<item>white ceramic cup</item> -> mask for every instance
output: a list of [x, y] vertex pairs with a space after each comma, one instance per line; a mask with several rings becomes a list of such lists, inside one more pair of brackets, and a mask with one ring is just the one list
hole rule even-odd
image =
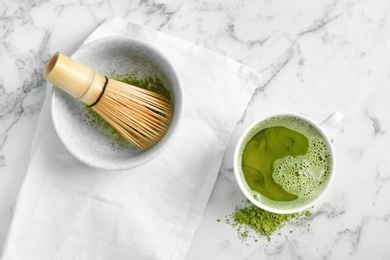
[[[332, 144], [329, 138], [326, 134], [324, 130], [329, 129], [341, 121], [343, 117], [337, 110], [322, 122], [318, 124], [310, 119], [302, 115], [289, 113], [273, 115], [256, 121], [249, 126], [242, 134], [236, 146], [234, 154], [234, 171], [237, 182], [244, 195], [255, 205], [267, 211], [282, 214], [287, 214], [300, 212], [310, 207], [318, 201], [328, 189], [332, 181], [335, 170], [335, 156]], [[259, 192], [251, 190], [245, 179], [242, 168], [242, 157], [243, 151], [246, 145], [251, 138], [264, 128], [257, 129], [260, 124], [266, 120], [279, 116], [296, 118], [305, 122], [312, 126], [322, 137], [328, 149], [330, 157], [330, 168], [328, 178], [326, 179], [326, 183], [322, 184], [320, 189], [313, 198], [302, 203], [297, 203], [293, 201], [289, 202], [277, 202], [273, 203], [270, 199], [260, 194]]]

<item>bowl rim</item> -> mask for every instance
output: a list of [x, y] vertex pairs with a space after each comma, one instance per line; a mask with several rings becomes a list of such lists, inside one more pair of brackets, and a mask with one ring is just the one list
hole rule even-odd
[[142, 156], [137, 156], [137, 160], [133, 160], [123, 161], [125, 163], [108, 163], [97, 160], [90, 160], [67, 142], [65, 136], [61, 135], [60, 124], [56, 117], [57, 112], [56, 101], [60, 89], [53, 87], [51, 93], [51, 116], [56, 132], [66, 149], [81, 162], [92, 167], [107, 170], [124, 170], [134, 168], [142, 165], [153, 160], [167, 148], [172, 141], [174, 134], [177, 130], [183, 113], [184, 100], [183, 87], [180, 75], [173, 65], [162, 52], [155, 47], [145, 42], [138, 39], [126, 36], [108, 36], [90, 42], [76, 50], [70, 57], [73, 59], [77, 60], [77, 57], [87, 49], [92, 48], [96, 45], [106, 45], [112, 41], [120, 41], [131, 44], [135, 44], [141, 46], [157, 56], [163, 63], [164, 68], [172, 74], [172, 78], [175, 82], [176, 88], [173, 97], [174, 114], [168, 130], [160, 141], [149, 149], [145, 150]]
[[[271, 115], [267, 116], [261, 118], [256, 120], [252, 123], [244, 130], [236, 144], [233, 157], [233, 169], [235, 176], [236, 181], [240, 189], [247, 199], [251, 201], [254, 205], [267, 211], [279, 214], [289, 214], [301, 212], [311, 207], [320, 200], [329, 189], [333, 180], [335, 172], [336, 165], [335, 154], [334, 149], [329, 137], [321, 127], [320, 124], [307, 117], [297, 113], [286, 112], [288, 113], [275, 113]], [[321, 190], [317, 197], [308, 203], [301, 206], [285, 209], [276, 208], [265, 205], [259, 201], [254, 198], [247, 190], [243, 183], [245, 181], [241, 178], [241, 174], [240, 170], [241, 166], [239, 165], [240, 149], [242, 145], [245, 138], [250, 131], [260, 123], [268, 119], [276, 117], [281, 117], [284, 116], [293, 117], [305, 121], [314, 127], [321, 135], [325, 141], [329, 149], [330, 157], [331, 164], [329, 173], [329, 177], [325, 186]]]

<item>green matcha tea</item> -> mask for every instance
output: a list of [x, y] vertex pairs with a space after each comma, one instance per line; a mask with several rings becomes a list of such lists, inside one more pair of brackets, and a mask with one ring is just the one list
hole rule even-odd
[[326, 141], [322, 135], [312, 125], [301, 119], [289, 116], [278, 116], [267, 119], [258, 124], [252, 131], [248, 133], [241, 148], [239, 160], [241, 160], [242, 176], [245, 180], [247, 187], [253, 197], [269, 207], [284, 209], [303, 206], [314, 200], [321, 192], [327, 183], [330, 175], [331, 165], [331, 161], [330, 152]]

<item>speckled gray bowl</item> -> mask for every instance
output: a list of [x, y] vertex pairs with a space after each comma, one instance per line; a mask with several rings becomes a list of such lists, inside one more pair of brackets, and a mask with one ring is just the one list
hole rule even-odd
[[88, 123], [87, 109], [78, 101], [58, 88], [53, 88], [51, 106], [53, 122], [58, 135], [67, 149], [82, 162], [93, 167], [111, 170], [123, 170], [139, 166], [152, 160], [166, 148], [174, 137], [182, 114], [183, 101], [182, 86], [179, 76], [173, 67], [164, 56], [154, 48], [143, 42], [125, 37], [108, 37], [87, 44], [72, 55], [73, 59], [93, 68], [100, 74], [109, 76], [113, 73], [121, 75], [134, 74], [141, 77], [150, 76], [159, 78], [170, 91], [174, 111], [174, 115], [170, 127], [162, 140], [146, 151], [142, 151], [130, 145], [120, 145], [95, 125]]

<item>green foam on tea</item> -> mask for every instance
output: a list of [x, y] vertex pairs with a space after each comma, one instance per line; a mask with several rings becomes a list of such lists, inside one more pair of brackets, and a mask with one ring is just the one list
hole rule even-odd
[[291, 116], [276, 116], [261, 122], [250, 132], [246, 136], [240, 151], [240, 157], [242, 169], [242, 178], [246, 179], [244, 185], [253, 197], [269, 207], [283, 209], [303, 206], [315, 199], [329, 179], [331, 161], [329, 149], [323, 136], [319, 133], [317, 129], [305, 121]]
[[276, 160], [289, 156], [295, 157], [301, 155], [305, 155], [308, 150], [308, 139], [303, 135], [298, 132], [282, 126], [274, 126], [262, 130], [249, 140], [245, 148], [242, 157], [242, 167], [245, 179], [251, 189], [257, 191], [263, 195], [273, 200], [280, 201], [291, 201], [297, 199], [297, 195], [287, 192], [280, 184], [276, 183], [272, 175], [274, 171], [274, 164]]

